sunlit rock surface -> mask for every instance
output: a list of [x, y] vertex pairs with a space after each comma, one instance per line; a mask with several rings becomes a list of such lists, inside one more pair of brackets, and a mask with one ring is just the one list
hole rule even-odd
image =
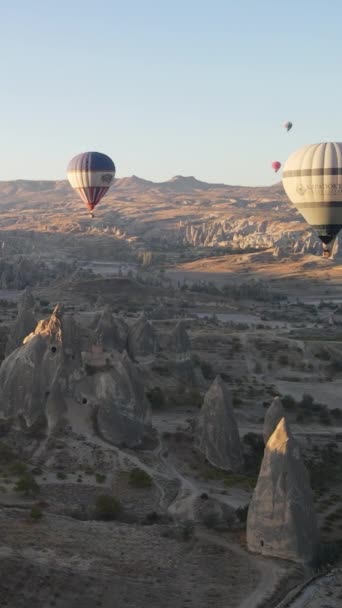
[[285, 417], [285, 411], [281, 400], [279, 397], [275, 397], [270, 406], [267, 410], [265, 415], [263, 431], [263, 438], [266, 445], [268, 440], [275, 430], [278, 424], [283, 417]]

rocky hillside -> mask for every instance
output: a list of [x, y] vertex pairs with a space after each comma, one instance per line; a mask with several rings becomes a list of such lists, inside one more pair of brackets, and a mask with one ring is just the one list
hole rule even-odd
[[0, 243], [3, 254], [15, 252], [35, 253], [45, 257], [48, 249], [62, 248], [65, 253], [84, 256], [84, 239], [93, 256], [99, 258], [110, 258], [115, 243], [116, 254], [127, 256], [130, 250], [138, 251], [145, 248], [220, 248], [224, 250], [247, 251], [274, 247], [277, 256], [293, 253], [316, 253], [320, 251], [320, 243], [287, 199], [281, 184], [260, 188], [245, 187], [206, 183], [191, 177], [177, 176], [166, 182], [156, 183], [133, 176], [116, 180], [114, 186], [99, 206], [94, 220], [90, 221], [84, 207], [66, 181], [26, 181], [0, 182]]

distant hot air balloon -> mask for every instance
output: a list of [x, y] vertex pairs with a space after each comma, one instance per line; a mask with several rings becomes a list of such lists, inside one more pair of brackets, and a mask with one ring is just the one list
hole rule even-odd
[[278, 173], [279, 168], [280, 170], [281, 164], [279, 161], [273, 161], [272, 163], [272, 167], [276, 173], [277, 171]]
[[85, 152], [74, 157], [70, 162], [67, 169], [67, 174], [70, 184], [78, 193], [80, 197], [86, 204], [90, 212], [91, 217], [93, 217], [93, 210], [108, 190], [115, 176], [115, 166], [112, 160], [104, 154], [97, 152]]
[[283, 185], [288, 197], [310, 226], [314, 228], [323, 244], [325, 256], [329, 258], [333, 242], [342, 227], [342, 143], [322, 143], [304, 146], [290, 156], [286, 162], [283, 173]]
[[293, 123], [289, 121], [285, 123], [284, 126], [284, 128], [288, 131], [286, 132], [290, 131], [293, 125]]

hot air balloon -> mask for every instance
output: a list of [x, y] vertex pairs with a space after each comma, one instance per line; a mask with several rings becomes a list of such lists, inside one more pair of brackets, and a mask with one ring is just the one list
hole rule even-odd
[[288, 131], [286, 132], [290, 131], [293, 125], [293, 123], [289, 121], [285, 123], [284, 126], [284, 128]]
[[90, 212], [91, 217], [94, 217], [93, 210], [108, 190], [115, 177], [115, 166], [112, 160], [107, 155], [97, 152], [85, 152], [74, 157], [70, 162], [67, 169], [67, 174], [70, 184], [78, 193], [80, 197], [86, 204]]
[[274, 161], [273, 160], [272, 165], [271, 165], [275, 172], [278, 172], [279, 168], [280, 170], [281, 164], [279, 161]]
[[321, 143], [304, 146], [292, 154], [285, 163], [283, 174], [283, 185], [288, 197], [310, 226], [314, 228], [323, 244], [324, 256], [329, 258], [334, 240], [342, 227], [342, 143]]

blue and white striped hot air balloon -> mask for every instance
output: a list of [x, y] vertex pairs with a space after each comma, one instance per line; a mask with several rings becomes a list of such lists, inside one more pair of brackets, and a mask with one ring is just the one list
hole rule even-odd
[[93, 211], [95, 207], [106, 193], [110, 187], [114, 179], [116, 170], [114, 163], [107, 155], [97, 152], [85, 152], [74, 157], [70, 162], [67, 169], [67, 176], [70, 184], [78, 193], [80, 197], [86, 204], [93, 218]]

